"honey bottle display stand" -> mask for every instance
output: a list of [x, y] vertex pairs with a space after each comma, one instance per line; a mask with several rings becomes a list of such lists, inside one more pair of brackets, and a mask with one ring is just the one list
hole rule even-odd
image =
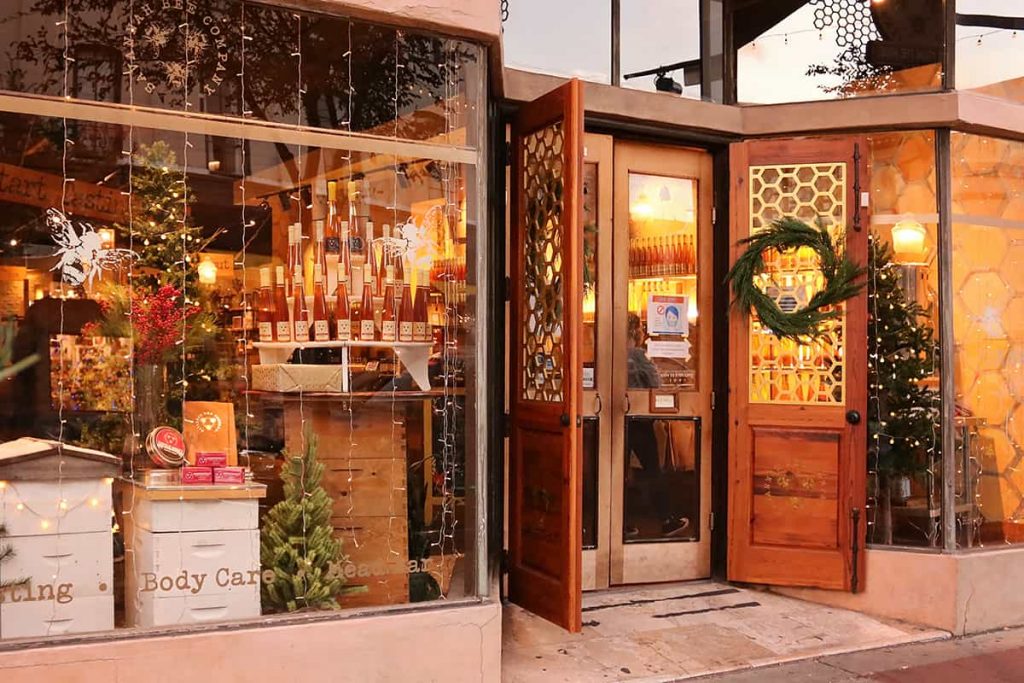
[[[432, 343], [426, 342], [338, 341], [310, 342], [256, 342], [252, 345], [259, 351], [260, 365], [252, 366], [253, 388], [274, 391], [334, 391], [349, 392], [350, 366], [350, 350], [354, 348], [377, 349], [392, 349], [419, 388], [424, 391], [429, 391], [428, 364]], [[341, 365], [304, 365], [287, 363], [294, 351], [300, 349], [341, 349]], [[307, 386], [306, 376], [318, 376], [317, 386]]]

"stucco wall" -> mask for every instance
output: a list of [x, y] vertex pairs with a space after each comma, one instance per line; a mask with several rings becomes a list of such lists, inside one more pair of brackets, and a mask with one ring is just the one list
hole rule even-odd
[[865, 551], [867, 563], [865, 589], [857, 594], [801, 588], [776, 588], [777, 592], [802, 599], [943, 629], [957, 636], [1024, 624], [1024, 592], [1015, 589], [1024, 583], [1024, 547], [1013, 548], [958, 554], [944, 554], [875, 549]]
[[499, 0], [308, 0], [302, 1], [292, 0], [291, 4], [329, 11], [333, 10], [387, 23], [433, 28], [452, 34], [471, 36], [489, 42], [498, 41], [501, 29]]
[[501, 620], [498, 602], [475, 605], [287, 626], [116, 641], [0, 652], [0, 679], [5, 683], [109, 683], [116, 681], [136, 681], [140, 683], [179, 683], [183, 681], [207, 681], [221, 683], [249, 683], [295, 681], [306, 683], [336, 683], [340, 681], [434, 681], [475, 683], [500, 680]]

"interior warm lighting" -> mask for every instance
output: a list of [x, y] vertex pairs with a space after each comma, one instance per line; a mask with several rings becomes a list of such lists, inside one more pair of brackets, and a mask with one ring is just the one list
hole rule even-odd
[[109, 228], [101, 228], [96, 230], [101, 242], [102, 248], [107, 249], [112, 249], [115, 245], [115, 234], [113, 229]]
[[39, 286], [35, 286], [34, 295], [35, 300], [40, 300], [44, 298], [45, 294], [43, 287]]
[[895, 262], [902, 265], [927, 265], [927, 251], [925, 243], [927, 234], [923, 226], [917, 221], [908, 219], [897, 222], [892, 229], [892, 237]]
[[208, 285], [216, 284], [218, 269], [215, 263], [211, 260], [205, 257], [198, 265], [197, 269], [200, 283]]
[[589, 322], [594, 320], [596, 312], [596, 296], [593, 288], [587, 288], [584, 292], [582, 303], [582, 311], [584, 320]]
[[630, 206], [630, 214], [640, 218], [650, 218], [654, 212], [653, 208], [646, 194], [641, 192], [637, 199], [637, 201]]

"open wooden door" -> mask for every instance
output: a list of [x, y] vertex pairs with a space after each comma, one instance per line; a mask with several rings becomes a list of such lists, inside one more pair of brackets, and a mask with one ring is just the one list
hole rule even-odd
[[581, 630], [582, 570], [581, 517], [582, 513], [581, 424], [582, 371], [579, 349], [579, 330], [582, 312], [582, 217], [583, 110], [581, 84], [575, 80], [522, 107], [512, 125], [513, 162], [511, 180], [512, 231], [510, 344], [509, 543], [509, 597], [515, 603], [574, 632]]
[[[749, 312], [732, 308], [730, 315], [730, 457], [728, 577], [736, 581], [857, 591], [864, 587], [863, 554], [866, 488], [867, 318], [866, 292], [846, 302], [843, 319], [833, 323], [825, 339], [805, 345], [782, 340], [767, 332]], [[743, 252], [736, 242], [779, 218], [792, 216], [811, 223], [819, 219], [846, 239], [847, 252], [858, 265], [867, 263], [868, 222], [861, 189], [869, 188], [862, 156], [867, 146], [858, 138], [757, 141], [733, 145], [731, 152], [731, 262]], [[820, 286], [821, 277], [813, 258], [799, 253], [793, 258], [777, 259], [770, 268], [778, 298], [794, 297], [797, 301]]]

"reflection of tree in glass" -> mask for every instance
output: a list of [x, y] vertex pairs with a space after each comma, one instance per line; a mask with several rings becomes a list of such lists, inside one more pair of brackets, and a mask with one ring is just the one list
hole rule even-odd
[[[193, 0], [186, 34], [183, 9], [166, 9], [156, 0], [138, 0], [130, 17], [128, 3], [105, 0], [79, 0], [70, 18], [69, 47], [76, 61], [70, 70], [68, 87], [74, 95], [108, 101], [127, 100], [125, 74], [133, 63], [136, 103], [144, 102], [146, 93], [157, 98], [164, 107], [184, 109], [185, 45], [190, 47], [188, 77], [190, 107], [214, 113], [241, 115], [243, 14], [247, 37], [244, 52], [244, 109], [257, 119], [297, 123], [321, 127], [395, 135], [395, 104], [401, 115], [397, 132], [400, 137], [422, 139], [444, 132], [445, 78], [452, 78], [451, 93], [462, 89], [462, 71], [449, 73], [444, 64], [459, 65], [475, 60], [475, 52], [465, 43], [427, 36], [320, 15], [303, 15], [300, 23], [293, 11], [228, 0]], [[35, 32], [22, 36], [8, 51], [7, 87], [52, 95], [64, 94], [63, 36], [56, 20], [63, 17], [64, 0], [38, 0], [23, 15], [41, 22]], [[301, 28], [303, 93], [299, 94], [297, 53]], [[282, 159], [292, 158], [285, 144], [277, 146]], [[79, 62], [77, 55], [87, 49], [92, 58]], [[352, 108], [349, 112], [349, 85], [352, 89]], [[351, 49], [351, 65], [344, 53]], [[94, 57], [109, 54], [107, 61]]]

